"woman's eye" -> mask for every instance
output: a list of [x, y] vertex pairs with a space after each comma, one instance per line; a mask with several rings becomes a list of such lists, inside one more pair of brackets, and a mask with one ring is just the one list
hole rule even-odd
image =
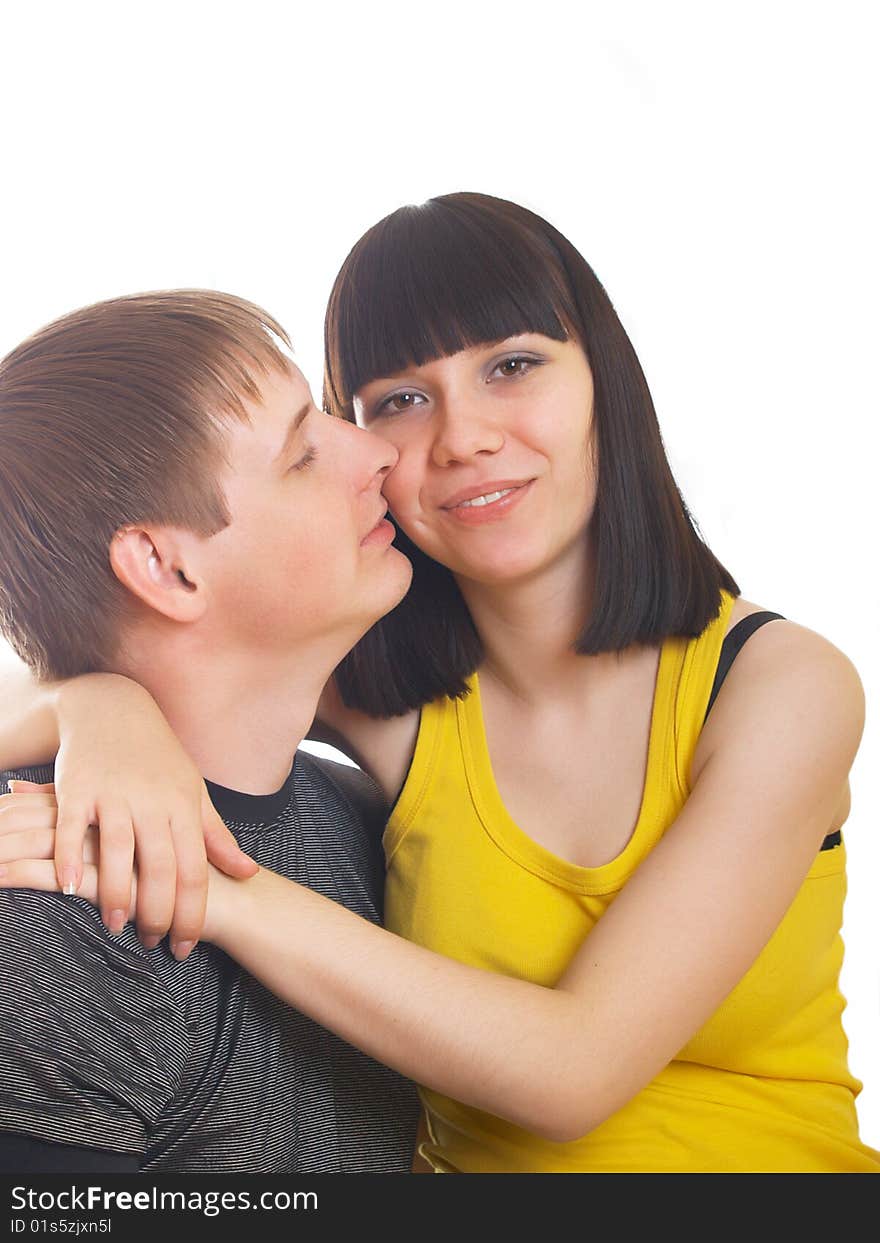
[[380, 416], [384, 414], [394, 414], [404, 412], [424, 403], [425, 399], [423, 395], [417, 392], [408, 390], [403, 390], [392, 394], [383, 400], [374, 411], [374, 416]]
[[515, 378], [525, 375], [535, 366], [540, 365], [540, 360], [535, 358], [523, 356], [512, 356], [502, 360], [494, 366], [492, 374], [498, 373], [504, 378]]

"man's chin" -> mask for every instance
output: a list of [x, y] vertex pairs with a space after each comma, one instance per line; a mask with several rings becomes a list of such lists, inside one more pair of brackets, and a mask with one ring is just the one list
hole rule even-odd
[[364, 632], [397, 606], [408, 592], [412, 579], [412, 565], [408, 558], [396, 548], [392, 546], [384, 553], [380, 570], [382, 577], [381, 589], [371, 598], [375, 606], [375, 610], [366, 627]]
[[388, 551], [390, 557], [394, 558], [395, 567], [399, 573], [399, 581], [393, 601], [385, 611], [389, 611], [402, 601], [409, 590], [412, 581], [413, 573], [412, 565], [408, 558], [398, 549], [392, 546]]

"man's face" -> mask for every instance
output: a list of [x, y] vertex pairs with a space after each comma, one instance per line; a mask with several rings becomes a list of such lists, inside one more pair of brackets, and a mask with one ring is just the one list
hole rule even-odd
[[233, 423], [226, 434], [226, 467], [218, 477], [231, 515], [231, 524], [206, 541], [204, 566], [209, 605], [218, 634], [242, 651], [289, 652], [292, 646], [317, 642], [331, 650], [339, 645], [339, 659], [378, 618], [397, 604], [407, 590], [412, 572], [408, 560], [391, 545], [394, 530], [384, 517], [386, 505], [379, 489], [397, 457], [396, 450], [378, 437], [325, 414], [316, 407], [302, 373], [292, 364], [289, 375], [276, 372], [258, 379], [263, 402], [245, 401], [250, 423]]

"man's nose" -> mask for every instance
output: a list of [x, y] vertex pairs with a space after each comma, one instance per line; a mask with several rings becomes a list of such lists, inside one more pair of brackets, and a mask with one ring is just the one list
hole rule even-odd
[[361, 486], [365, 488], [374, 485], [380, 487], [400, 457], [396, 447], [377, 434], [347, 422], [339, 424], [345, 429], [347, 439], [342, 448], [343, 452], [356, 467], [358, 480]]

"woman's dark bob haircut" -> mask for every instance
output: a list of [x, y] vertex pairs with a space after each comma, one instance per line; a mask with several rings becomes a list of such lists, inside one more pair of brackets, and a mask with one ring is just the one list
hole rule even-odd
[[[667, 462], [651, 396], [636, 354], [602, 285], [578, 251], [550, 223], [519, 205], [479, 193], [455, 193], [397, 210], [371, 228], [350, 251], [334, 283], [325, 320], [325, 408], [353, 421], [353, 395], [366, 383], [468, 348], [529, 331], [582, 344], [594, 382], [594, 448], [598, 475], [596, 505], [590, 525], [596, 568], [591, 604], [575, 649], [584, 655], [659, 642], [670, 635], [697, 636], [719, 612], [722, 588], [738, 596], [738, 586], [699, 536]], [[413, 584], [404, 601], [370, 630], [336, 672], [343, 702], [375, 716], [395, 716], [444, 695], [461, 696], [482, 658], [482, 645], [451, 572], [419, 551], [401, 530], [396, 543], [414, 562]]]

